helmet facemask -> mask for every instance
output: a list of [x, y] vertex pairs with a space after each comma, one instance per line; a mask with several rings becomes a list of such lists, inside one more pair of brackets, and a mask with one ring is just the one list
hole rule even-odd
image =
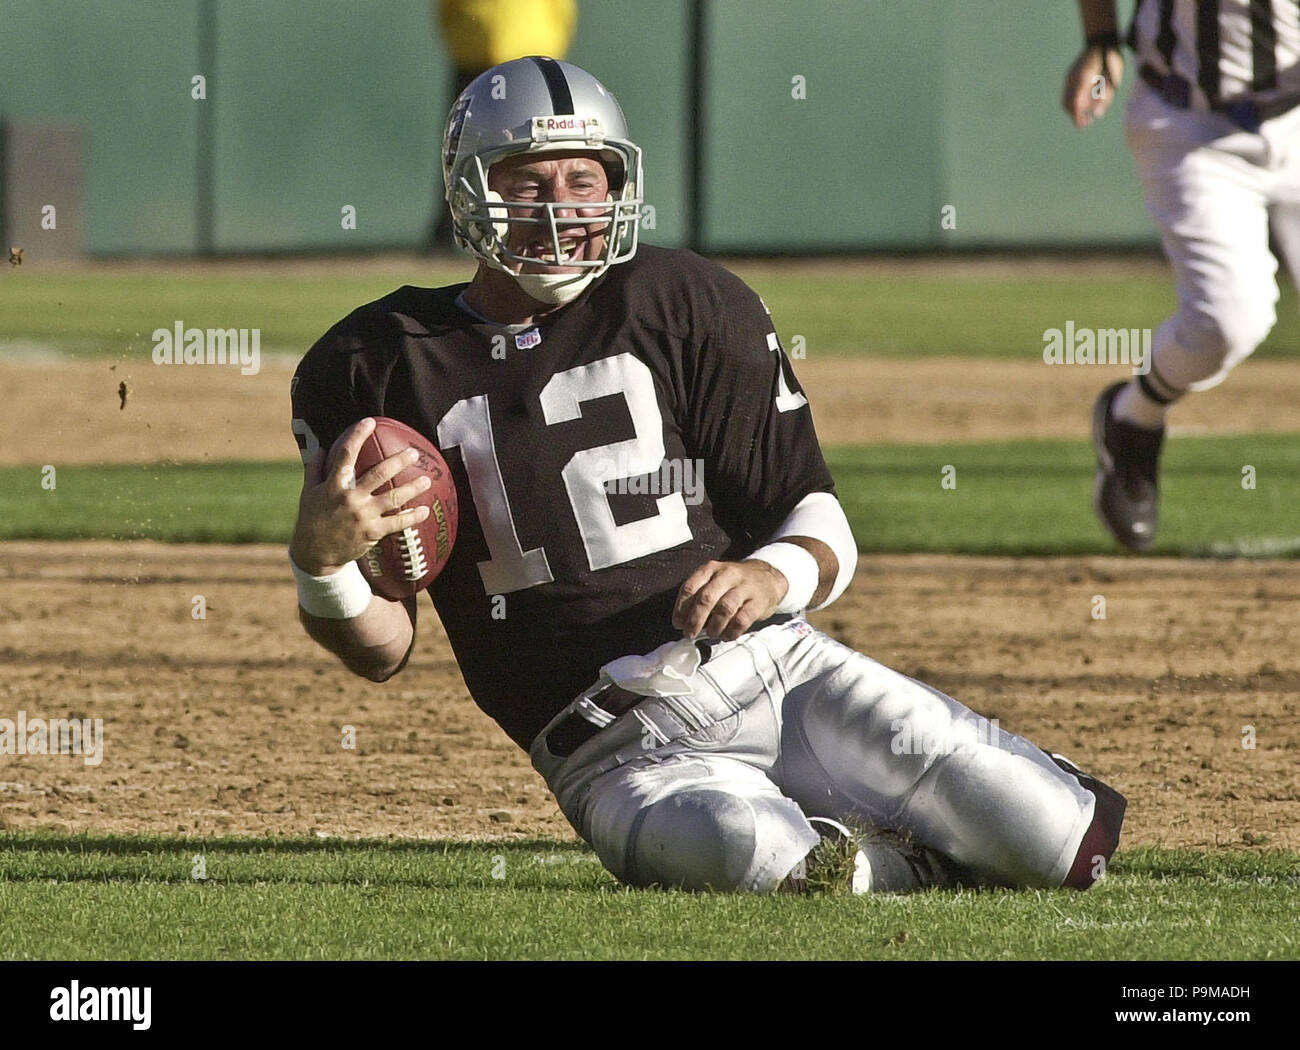
[[[489, 151], [457, 157], [447, 174], [447, 198], [458, 244], [492, 267], [511, 275], [526, 293], [537, 300], [555, 305], [571, 301], [612, 265], [632, 259], [636, 251], [641, 207], [641, 151], [633, 142], [605, 138], [595, 118], [539, 117], [532, 119], [532, 141], [518, 142]], [[489, 187], [488, 175], [492, 166], [505, 158], [524, 154], [544, 157], [548, 152], [593, 152], [606, 171], [611, 190], [604, 202], [554, 201], [505, 201]], [[604, 223], [604, 243], [598, 259], [566, 259], [561, 236], [567, 229], [582, 227], [593, 233]], [[536, 228], [541, 234], [547, 258], [522, 254], [507, 247], [512, 225]], [[521, 273], [527, 265], [540, 263], [577, 272], [557, 273]], [[560, 217], [556, 211], [582, 212]]]

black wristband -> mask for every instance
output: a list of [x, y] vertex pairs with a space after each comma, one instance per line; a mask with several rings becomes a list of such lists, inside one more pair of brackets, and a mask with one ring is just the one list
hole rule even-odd
[[1120, 48], [1120, 40], [1117, 30], [1111, 29], [1094, 33], [1086, 37], [1085, 43], [1088, 48], [1099, 47], [1108, 50]]

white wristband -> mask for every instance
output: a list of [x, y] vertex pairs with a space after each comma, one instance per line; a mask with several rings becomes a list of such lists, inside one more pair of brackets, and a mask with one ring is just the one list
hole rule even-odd
[[309, 614], [320, 618], [340, 620], [354, 618], [366, 610], [372, 597], [372, 591], [356, 562], [351, 562], [334, 574], [321, 577], [311, 575], [300, 568], [291, 558], [291, 564], [297, 583], [300, 607]]
[[774, 567], [786, 577], [788, 584], [787, 593], [776, 608], [775, 613], [798, 613], [806, 610], [819, 584], [819, 569], [815, 557], [801, 546], [783, 541], [763, 546], [749, 556], [749, 560], [761, 560]]
[[805, 496], [771, 536], [772, 543], [798, 536], [819, 540], [827, 546], [835, 556], [838, 566], [835, 580], [827, 595], [815, 608], [826, 608], [845, 591], [855, 572], [858, 559], [857, 546], [847, 519], [837, 498], [829, 492], [819, 491]]

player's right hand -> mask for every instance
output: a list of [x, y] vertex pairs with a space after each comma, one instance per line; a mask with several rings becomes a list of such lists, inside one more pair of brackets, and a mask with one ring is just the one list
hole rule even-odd
[[1067, 72], [1062, 101], [1063, 108], [1078, 128], [1086, 127], [1106, 113], [1122, 81], [1124, 68], [1123, 54], [1117, 49], [1090, 46], [1083, 51]]
[[297, 522], [289, 548], [294, 563], [305, 572], [318, 576], [330, 575], [365, 554], [379, 539], [425, 520], [430, 510], [425, 505], [403, 511], [404, 504], [432, 483], [426, 475], [390, 491], [375, 495], [375, 490], [418, 459], [418, 453], [412, 448], [384, 459], [359, 478], [355, 477], [355, 464], [362, 445], [374, 429], [374, 419], [365, 418], [346, 430], [328, 453], [321, 448], [306, 466]]

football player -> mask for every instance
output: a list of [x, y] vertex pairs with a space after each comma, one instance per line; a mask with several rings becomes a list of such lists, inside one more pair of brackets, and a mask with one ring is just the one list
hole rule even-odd
[[823, 883], [831, 870], [856, 891], [907, 891], [936, 883], [1085, 888], [1100, 876], [1118, 841], [1124, 799], [1070, 764], [978, 717], [951, 698], [837, 643], [802, 618], [845, 592], [858, 554], [815, 434], [809, 407], [760, 298], [729, 271], [688, 251], [638, 246], [643, 160], [612, 94], [575, 65], [533, 56], [486, 71], [456, 101], [444, 132], [443, 169], [458, 242], [479, 260], [470, 283], [435, 289], [404, 287], [348, 315], [310, 349], [293, 380], [294, 425], [308, 467], [291, 552], [306, 630], [356, 672], [379, 682], [403, 668], [415, 640], [416, 604], [372, 597], [354, 562], [378, 537], [419, 522], [425, 511], [400, 509], [419, 487], [370, 495], [407, 462], [397, 455], [355, 479], [354, 459], [376, 415], [395, 417], [425, 434], [445, 454], [461, 497], [458, 543], [430, 591], [471, 696], [531, 758], [575, 829], [624, 883], [763, 892]]

